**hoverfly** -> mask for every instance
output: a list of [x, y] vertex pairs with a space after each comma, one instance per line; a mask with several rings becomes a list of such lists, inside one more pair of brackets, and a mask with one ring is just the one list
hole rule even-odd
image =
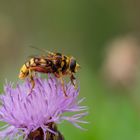
[[61, 82], [62, 87], [64, 92], [64, 95], [67, 96], [66, 91], [64, 86], [64, 82], [63, 77], [64, 76], [68, 75], [70, 78], [71, 82], [75, 87], [74, 79], [75, 81], [74, 72], [75, 74], [78, 70], [80, 66], [76, 61], [76, 59], [72, 56], [67, 56], [60, 53], [55, 53], [47, 51], [47, 55], [37, 56], [33, 57], [22, 66], [19, 74], [19, 78], [22, 79], [26, 79], [24, 78], [29, 77], [32, 85], [31, 92], [35, 85], [33, 72], [37, 72], [49, 74], [54, 74], [56, 78], [59, 78]]

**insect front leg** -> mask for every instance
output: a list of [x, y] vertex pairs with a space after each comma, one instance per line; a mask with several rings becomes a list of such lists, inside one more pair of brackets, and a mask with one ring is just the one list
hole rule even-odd
[[65, 97], [69, 97], [68, 96], [66, 93], [66, 91], [64, 83], [63, 77], [62, 73], [57, 74], [59, 73], [55, 73], [55, 76], [60, 79], [61, 84], [64, 94]]
[[71, 72], [70, 78], [71, 82], [76, 89], [76, 86], [74, 82], [75, 78], [76, 79], [72, 73]]
[[33, 76], [34, 78], [33, 73], [30, 69], [29, 71], [30, 81], [32, 86], [29, 94], [30, 94], [35, 86], [35, 82]]
[[62, 77], [60, 77], [61, 84], [64, 92], [65, 97], [68, 97], [66, 93], [66, 90], [64, 85], [64, 81]]

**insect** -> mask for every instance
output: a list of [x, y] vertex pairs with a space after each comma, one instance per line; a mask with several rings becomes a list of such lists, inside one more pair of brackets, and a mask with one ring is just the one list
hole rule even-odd
[[64, 94], [67, 98], [66, 89], [65, 91], [63, 76], [69, 75], [71, 82], [75, 87], [74, 79], [75, 81], [74, 72], [75, 74], [78, 70], [80, 66], [76, 61], [76, 59], [72, 56], [67, 56], [60, 53], [56, 53], [50, 52], [47, 51], [47, 55], [43, 55], [37, 56], [31, 58], [22, 66], [19, 74], [19, 78], [22, 79], [26, 79], [24, 78], [29, 77], [32, 85], [31, 92], [35, 85], [34, 78], [34, 73], [37, 72], [48, 74], [48, 73], [56, 75], [55, 76], [55, 77], [60, 79], [61, 83], [64, 93]]

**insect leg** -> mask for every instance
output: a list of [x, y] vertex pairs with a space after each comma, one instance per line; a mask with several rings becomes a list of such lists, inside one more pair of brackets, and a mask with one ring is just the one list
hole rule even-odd
[[60, 79], [61, 85], [64, 92], [64, 96], [67, 97], [68, 97], [66, 93], [66, 90], [64, 85], [64, 81], [62, 77], [62, 73], [58, 72], [60, 73], [54, 73], [56, 77]]
[[30, 81], [32, 86], [29, 94], [30, 94], [35, 86], [35, 82], [33, 76], [33, 74], [31, 70], [29, 70]]
[[72, 83], [75, 88], [76, 86], [74, 82], [75, 78], [76, 79], [72, 73], [70, 77], [71, 83]]
[[65, 97], [68, 97], [66, 93], [66, 90], [64, 85], [64, 81], [62, 77], [60, 77], [61, 84], [64, 92]]

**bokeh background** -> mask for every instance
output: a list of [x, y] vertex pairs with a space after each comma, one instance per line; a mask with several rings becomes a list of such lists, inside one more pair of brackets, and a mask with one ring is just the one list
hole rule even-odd
[[66, 140], [139, 140], [140, 138], [140, 62], [140, 15], [140, 1], [138, 0], [65, 0], [39, 0], [26, 0], [22, 1], [16, 0], [0, 0], [0, 91], [3, 92], [3, 85], [6, 78], [9, 81], [19, 81], [18, 76], [19, 70], [22, 64], [27, 60], [28, 56], [31, 56], [35, 54], [43, 54], [40, 51], [30, 48], [29, 45], [34, 45], [39, 48], [43, 48], [48, 50], [61, 52], [65, 54], [75, 56], [81, 66], [81, 70], [77, 73], [77, 77], [80, 82], [81, 92], [79, 97], [87, 97], [83, 104], [89, 106], [89, 114], [85, 119], [90, 123], [82, 126], [88, 129], [88, 131], [82, 131], [74, 127], [68, 123], [64, 123], [59, 126], [59, 128], [64, 135]]

